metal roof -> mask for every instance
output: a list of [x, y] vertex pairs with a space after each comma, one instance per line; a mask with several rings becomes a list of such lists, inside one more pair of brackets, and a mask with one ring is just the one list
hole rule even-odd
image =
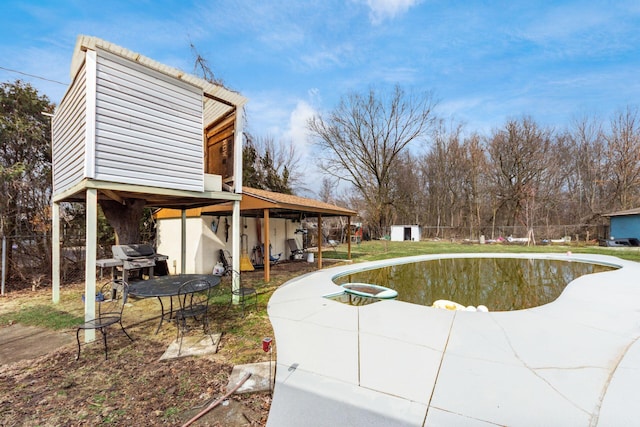
[[640, 214], [640, 208], [634, 208], [632, 209], [624, 210], [606, 214], [602, 214], [602, 216], [607, 217], [620, 216], [635, 215]]
[[133, 51], [96, 37], [84, 35], [78, 35], [70, 70], [71, 77], [72, 81], [85, 60], [84, 52], [87, 50], [101, 49], [138, 63], [147, 67], [181, 80], [202, 89], [205, 94], [210, 96], [207, 98], [214, 100], [218, 98], [218, 103], [242, 107], [248, 100], [238, 93], [227, 89], [222, 86], [217, 85], [173, 67], [168, 66]]

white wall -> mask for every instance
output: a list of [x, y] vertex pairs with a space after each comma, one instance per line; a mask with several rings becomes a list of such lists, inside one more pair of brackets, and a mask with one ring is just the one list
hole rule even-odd
[[81, 181], [84, 177], [85, 141], [86, 115], [86, 67], [82, 66], [73, 82], [69, 87], [55, 113], [52, 124], [53, 179], [53, 189], [54, 195], [64, 191]]
[[194, 191], [204, 191], [203, 92], [200, 88], [104, 50], [96, 49], [83, 52], [83, 62], [55, 114], [53, 122], [54, 195], [77, 184], [85, 177], [103, 181]]
[[204, 182], [202, 89], [196, 87], [129, 60], [99, 49], [97, 54], [95, 176], [97, 180], [193, 191], [204, 191]]
[[[186, 227], [186, 273], [210, 273], [218, 261], [220, 249], [227, 249], [230, 253], [233, 243], [233, 237], [231, 231], [231, 216], [211, 216], [205, 215], [198, 218], [187, 218]], [[181, 233], [181, 218], [174, 219], [159, 219], [157, 228], [158, 238], [158, 245], [157, 252], [169, 256], [168, 265], [171, 274], [180, 273], [181, 257], [180, 237]], [[301, 236], [294, 234], [298, 224], [289, 220], [272, 218], [270, 222], [270, 242], [275, 255], [281, 253], [281, 261], [289, 258], [290, 252], [286, 242], [286, 238], [295, 238], [302, 248]], [[261, 237], [264, 236], [264, 228], [262, 220], [251, 218], [242, 218], [241, 234], [247, 234], [247, 255], [251, 258], [252, 250], [258, 243], [256, 222], [261, 220]], [[225, 218], [229, 226], [228, 240], [225, 235]], [[213, 221], [218, 222], [217, 232], [213, 232], [212, 225]], [[172, 267], [175, 260], [176, 268]], [[264, 243], [264, 237], [260, 239]]]

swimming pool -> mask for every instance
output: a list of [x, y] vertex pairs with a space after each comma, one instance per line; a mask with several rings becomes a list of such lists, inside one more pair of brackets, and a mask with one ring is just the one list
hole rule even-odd
[[[275, 334], [276, 380], [267, 426], [311, 425], [322, 426], [350, 425], [354, 426], [495, 425], [631, 425], [638, 419], [634, 410], [640, 386], [640, 264], [605, 255], [527, 254], [485, 254], [427, 255], [334, 267], [295, 278], [278, 288], [269, 301], [268, 312]], [[443, 258], [537, 258], [614, 266], [612, 271], [583, 275], [569, 283], [557, 298], [548, 304], [514, 311], [467, 312], [443, 310], [397, 300], [386, 300], [362, 306], [349, 306], [323, 297], [340, 289], [334, 281], [338, 277], [373, 269]]]
[[356, 282], [370, 283], [393, 289], [399, 293], [397, 300], [428, 306], [439, 300], [450, 300], [465, 306], [476, 307], [483, 304], [491, 311], [510, 311], [540, 306], [554, 301], [570, 282], [583, 275], [613, 270], [613, 266], [554, 259], [524, 258], [473, 258], [441, 258], [433, 260], [411, 263], [406, 263], [353, 273], [334, 279], [337, 284]]

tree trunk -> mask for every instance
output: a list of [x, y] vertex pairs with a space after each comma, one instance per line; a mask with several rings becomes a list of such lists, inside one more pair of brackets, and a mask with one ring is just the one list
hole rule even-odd
[[139, 227], [146, 201], [142, 199], [125, 199], [124, 204], [111, 200], [101, 200], [100, 205], [107, 220], [114, 229], [116, 237], [116, 244], [131, 244], [140, 243], [140, 229]]

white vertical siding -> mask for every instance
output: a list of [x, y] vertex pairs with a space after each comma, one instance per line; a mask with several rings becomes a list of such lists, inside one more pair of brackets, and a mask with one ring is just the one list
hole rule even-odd
[[64, 191], [84, 179], [85, 139], [85, 131], [87, 118], [86, 113], [86, 69], [83, 65], [74, 81], [69, 88], [57, 109], [52, 123], [53, 179], [53, 189], [54, 195]]
[[204, 170], [202, 90], [179, 80], [102, 50], [98, 50], [97, 67], [96, 111], [95, 179], [99, 180], [183, 190], [204, 191]]

